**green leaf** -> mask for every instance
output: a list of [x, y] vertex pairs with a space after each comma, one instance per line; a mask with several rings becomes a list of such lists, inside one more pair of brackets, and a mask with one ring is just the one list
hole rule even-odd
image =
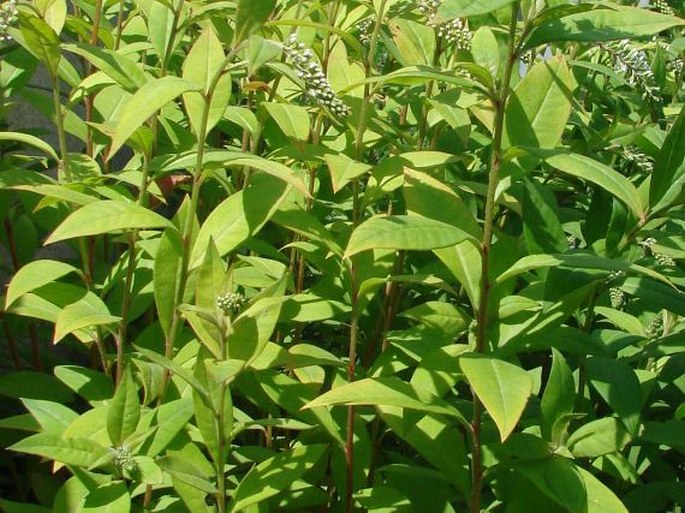
[[107, 415], [107, 431], [113, 446], [118, 447], [132, 434], [136, 431], [140, 418], [140, 412], [141, 408], [137, 386], [133, 378], [129, 364], [125, 368], [123, 375], [114, 395], [108, 406]]
[[437, 14], [436, 21], [441, 22], [448, 21], [453, 19], [486, 14], [510, 4], [514, 0], [444, 0], [438, 9]]
[[506, 440], [516, 426], [524, 410], [533, 387], [533, 381], [529, 374], [519, 367], [507, 362], [482, 355], [470, 353], [460, 357], [459, 364], [476, 394], [483, 404], [499, 429], [502, 441]]
[[343, 189], [346, 185], [356, 178], [370, 171], [372, 166], [354, 160], [343, 154], [326, 154], [325, 159], [331, 178], [333, 190], [336, 193]]
[[94, 326], [98, 326], [112, 324], [121, 321], [120, 317], [111, 315], [105, 303], [93, 294], [89, 296], [89, 300], [80, 300], [60, 310], [56, 321], [53, 342], [55, 344], [59, 342], [67, 335], [82, 329]]
[[354, 498], [365, 510], [371, 513], [413, 513], [411, 502], [401, 493], [395, 489], [384, 485], [378, 485], [371, 488], [366, 488], [355, 493]]
[[68, 403], [72, 401], [74, 397], [73, 393], [57, 379], [53, 376], [42, 372], [28, 371], [18, 371], [0, 375], [0, 395], [15, 398], [25, 398], [54, 401], [60, 403]]
[[0, 141], [14, 141], [31, 146], [41, 151], [56, 160], [59, 160], [59, 156], [52, 147], [52, 146], [41, 139], [30, 134], [18, 132], [4, 132], [0, 132]]
[[430, 65], [433, 63], [436, 43], [435, 40], [435, 32], [432, 27], [409, 20], [401, 18], [396, 18], [386, 23], [389, 29], [397, 49], [397, 59], [403, 66], [426, 65]]
[[69, 215], [55, 230], [46, 241], [45, 245], [72, 238], [116, 232], [126, 230], [159, 228], [174, 227], [169, 220], [150, 210], [132, 203], [115, 200], [103, 200], [83, 206]]
[[412, 385], [394, 377], [386, 377], [382, 378], [367, 378], [337, 387], [306, 404], [305, 408], [314, 408], [319, 406], [346, 405], [396, 406], [414, 410], [451, 416], [466, 422], [460, 412], [446, 402], [439, 398], [415, 389]]
[[124, 89], [129, 92], [134, 92], [145, 85], [149, 80], [141, 65], [126, 55], [122, 55], [114, 51], [104, 48], [94, 47], [84, 43], [71, 43], [63, 46], [65, 50], [85, 58], [90, 63], [116, 82]]
[[107, 157], [109, 159], [121, 148], [137, 129], [165, 105], [182, 94], [200, 89], [197, 85], [184, 79], [171, 76], [167, 76], [150, 81], [137, 90], [133, 96], [128, 100], [122, 111], [117, 123]]
[[574, 408], [575, 400], [575, 385], [571, 371], [561, 353], [552, 347], [553, 360], [549, 378], [541, 402], [541, 430], [544, 438], [554, 444], [559, 445], [564, 441]]
[[153, 265], [153, 284], [155, 303], [160, 325], [165, 336], [169, 336], [175, 307], [176, 295], [179, 277], [179, 271], [182, 264], [183, 250], [183, 244], [180, 236], [175, 228], [166, 228], [160, 239]]
[[[519, 260], [496, 279], [496, 283], [502, 283], [511, 278], [528, 271], [548, 267], [562, 267], [572, 269], [576, 268], [587, 269], [600, 269], [610, 271], [618, 270], [626, 272], [643, 274], [659, 281], [668, 283], [667, 279], [662, 275], [650, 269], [618, 260], [613, 260], [587, 253], [570, 253], [572, 254], [540, 255], [528, 255]], [[640, 283], [644, 282], [659, 286], [675, 295], [679, 293], [669, 286], [640, 278]], [[629, 278], [625, 281], [634, 279]]]
[[492, 30], [486, 26], [482, 26], [473, 35], [471, 46], [471, 52], [475, 63], [479, 65], [488, 71], [493, 79], [496, 79], [499, 73], [500, 65], [500, 54], [498, 42]]
[[9, 447], [10, 450], [39, 456], [66, 464], [90, 468], [103, 459], [110, 452], [107, 448], [87, 438], [71, 437], [62, 439], [60, 435], [53, 433], [41, 433], [25, 438]]
[[216, 493], [217, 489], [209, 480], [209, 476], [205, 473], [188, 459], [173, 455], [158, 458], [156, 461], [159, 467], [173, 477], [192, 487], [207, 493]]
[[208, 391], [202, 385], [193, 375], [188, 369], [184, 368], [172, 360], [170, 360], [155, 352], [138, 346], [134, 346], [137, 351], [139, 352], [149, 360], [161, 366], [182, 379], [184, 381], [200, 394], [204, 399], [209, 400]]
[[613, 492], [594, 476], [583, 468], [577, 467], [577, 470], [583, 481], [586, 492], [587, 505], [581, 510], [586, 513], [628, 513], [628, 510]]
[[35, 260], [25, 265], [17, 271], [10, 282], [7, 292], [5, 304], [5, 309], [9, 308], [16, 299], [25, 294], [41, 287], [73, 272], [79, 272], [76, 268], [68, 263], [52, 260]]
[[430, 250], [454, 245], [472, 237], [459, 228], [442, 222], [419, 216], [395, 215], [397, 216], [375, 216], [365, 221], [353, 231], [345, 251], [345, 258], [349, 258], [356, 254], [369, 249], [379, 249]]
[[242, 511], [280, 493], [318, 463], [327, 451], [327, 445], [310, 445], [295, 448], [272, 457], [262, 462], [250, 470], [241, 481], [235, 491], [230, 505], [227, 513], [232, 513]]
[[649, 193], [649, 205], [656, 209], [660, 205], [671, 203], [682, 191], [682, 180], [685, 173], [685, 145], [681, 143], [685, 138], [685, 108], [681, 108], [681, 111], [663, 143], [654, 163], [654, 167], [651, 177]]
[[51, 513], [52, 510], [42, 506], [24, 503], [25, 502], [20, 503], [8, 501], [0, 498], [0, 509], [5, 513]]
[[519, 83], [507, 102], [505, 117], [505, 130], [503, 136], [503, 148], [514, 146], [545, 148], [555, 148], [561, 139], [571, 111], [575, 82], [563, 55], [537, 62]]
[[408, 212], [455, 226], [463, 230], [476, 239], [481, 240], [482, 232], [476, 220], [462, 199], [445, 184], [425, 173], [405, 168], [404, 173], [405, 182], [403, 192]]
[[533, 462], [517, 465], [516, 468], [542, 492], [570, 512], [584, 513], [588, 499], [580, 469], [573, 464], [571, 460], [558, 456], [542, 460], [534, 460]]
[[638, 379], [634, 371], [625, 361], [606, 358], [593, 357], [586, 362], [588, 381], [610, 407], [616, 412], [631, 435], [636, 437], [640, 424], [640, 417], [642, 390]]
[[61, 404], [55, 402], [35, 399], [23, 399], [22, 401], [25, 407], [36, 420], [44, 432], [50, 432], [58, 434], [62, 434], [72, 421], [78, 418], [78, 414], [72, 410]]
[[82, 509], [79, 513], [129, 513], [131, 509], [131, 497], [125, 483], [117, 480], [116, 482], [106, 483], [91, 491], [85, 498]]
[[257, 2], [253, 0], [239, 0], [235, 19], [236, 27], [234, 35], [234, 46], [242, 42], [246, 39], [253, 33], [260, 29], [262, 25], [266, 22], [276, 5], [276, 0], [261, 0]]
[[639, 38], [653, 35], [673, 27], [685, 25], [685, 21], [674, 16], [665, 15], [642, 8], [611, 5], [613, 6], [599, 6], [595, 9], [557, 18], [548, 19], [535, 28], [530, 35], [523, 49], [532, 48], [546, 43], [562, 41], [570, 41], [589, 42]]
[[611, 168], [586, 156], [577, 154], [556, 154], [545, 159], [549, 165], [569, 175], [586, 180], [602, 188], [626, 204], [636, 217], [643, 219], [645, 212], [641, 196], [630, 180]]
[[145, 453], [150, 457], [154, 457], [161, 453], [174, 439], [192, 417], [193, 413], [193, 400], [188, 396], [162, 404], [157, 409], [156, 415], [158, 428], [151, 437]]
[[307, 141], [310, 133], [310, 123], [309, 114], [306, 108], [300, 106], [284, 103], [267, 102], [262, 104], [263, 107], [276, 123], [286, 136], [299, 141]]
[[603, 455], [621, 451], [631, 440], [630, 436], [619, 420], [613, 417], [605, 417], [587, 423], [576, 430], [568, 439], [566, 444], [569, 449], [576, 458], [595, 458]]
[[546, 253], [563, 253], [569, 248], [564, 231], [559, 218], [558, 206], [554, 194], [543, 185], [526, 177], [524, 181], [523, 197], [521, 204], [523, 219], [523, 232], [529, 254]]
[[641, 277], [629, 277], [623, 283], [620, 288], [627, 293], [643, 300], [654, 309], [664, 309], [681, 316], [685, 316], [685, 305], [683, 293], [672, 287]]
[[33, 55], [45, 64], [51, 76], [56, 78], [61, 59], [60, 46], [60, 39], [53, 29], [43, 20], [39, 18], [24, 15], [20, 15], [20, 30], [26, 46]]
[[249, 187], [232, 195], [213, 210], [205, 221], [197, 235], [190, 260], [190, 268], [196, 268], [202, 261], [210, 238], [212, 238], [220, 255], [224, 256], [252, 236], [257, 233], [276, 211], [287, 195], [289, 188], [287, 184], [280, 180], [275, 179], [265, 174], [255, 174], [251, 178]]
[[61, 365], [54, 368], [54, 373], [57, 378], [89, 402], [100, 401], [111, 398], [114, 391], [111, 380], [105, 375], [95, 370], [74, 365]]

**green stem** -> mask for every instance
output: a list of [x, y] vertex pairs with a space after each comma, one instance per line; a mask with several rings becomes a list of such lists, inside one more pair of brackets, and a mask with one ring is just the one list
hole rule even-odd
[[[511, 17], [508, 36], [508, 47], [506, 67], [499, 92], [495, 100], [495, 107], [496, 111], [493, 132], [493, 140], [489, 165], [489, 173], [485, 207], [483, 237], [481, 243], [481, 273], [480, 294], [477, 315], [477, 335], [475, 352], [482, 353], [487, 350], [487, 333], [489, 320], [488, 307], [490, 298], [491, 284], [489, 274], [490, 254], [493, 236], [494, 216], [496, 201], [495, 194], [499, 181], [502, 153], [502, 141], [504, 126], [504, 118], [509, 92], [511, 78], [516, 58], [516, 51], [515, 40], [518, 14], [520, 2], [516, 1], [511, 5]], [[481, 498], [483, 474], [481, 444], [481, 422], [483, 406], [473, 390], [473, 415], [471, 427], [473, 445], [472, 452], [472, 493], [470, 503], [470, 513], [481, 513]]]
[[65, 127], [64, 126], [64, 120], [63, 111], [61, 103], [61, 95], [59, 79], [55, 74], [52, 78], [52, 86], [54, 110], [54, 121], [56, 126], [60, 151], [60, 157], [59, 168], [63, 170], [66, 181], [71, 183], [72, 177], [69, 161]]

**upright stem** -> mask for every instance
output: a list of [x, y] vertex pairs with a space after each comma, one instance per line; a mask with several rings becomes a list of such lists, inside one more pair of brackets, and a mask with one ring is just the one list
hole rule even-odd
[[[496, 200], [495, 195], [499, 180], [502, 152], [502, 142], [506, 104], [509, 97], [509, 90], [512, 72], [516, 58], [516, 48], [515, 43], [518, 12], [520, 2], [516, 1], [512, 4], [508, 38], [508, 49], [506, 66], [500, 89], [494, 101], [496, 110], [490, 161], [489, 162], [489, 173], [484, 216], [483, 238], [481, 242], [481, 280], [480, 294], [477, 315], [477, 325], [476, 352], [481, 353], [486, 352], [488, 321], [489, 323], [488, 307], [490, 298], [491, 284], [489, 274], [490, 253], [493, 235], [494, 215]], [[481, 513], [481, 493], [483, 473], [481, 447], [481, 421], [483, 406], [473, 390], [473, 416], [471, 424], [473, 441], [472, 456], [472, 492], [470, 504], [470, 513]]]
[[[93, 129], [88, 123], [92, 121], [93, 116], [94, 96], [93, 94], [89, 94], [86, 98], [85, 104], [86, 112], [85, 111], [86, 122], [88, 126], [87, 132], [86, 151], [89, 156], [93, 157]], [[97, 43], [103, 5], [103, 0], [96, 0], [94, 8], [94, 16], [92, 22], [93, 24], [91, 32], [90, 43], [94, 47]], [[92, 74], [93, 68], [92, 64], [88, 63], [86, 70], [86, 75], [89, 76]]]
[[60, 84], [57, 75], [53, 75], [52, 78], [52, 85], [54, 112], [54, 120], [57, 130], [60, 152], [60, 159], [59, 166], [64, 173], [65, 178], [68, 182], [72, 182], [72, 178], [68, 155], [68, 150], [66, 138], [66, 133], [64, 125], [64, 117], [62, 112]]

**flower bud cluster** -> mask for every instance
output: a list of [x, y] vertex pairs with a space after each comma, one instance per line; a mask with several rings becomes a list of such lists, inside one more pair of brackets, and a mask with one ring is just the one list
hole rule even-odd
[[659, 311], [650, 323], [645, 329], [645, 334], [649, 337], [657, 337], [662, 333], [663, 329], [663, 311]]
[[244, 302], [244, 298], [240, 294], [232, 292], [227, 292], [229, 293], [222, 294], [217, 297], [216, 300], [217, 307], [222, 310], [225, 314], [229, 314], [238, 311], [243, 306]]
[[640, 170], [647, 173], [652, 173], [654, 165], [652, 159], [639, 150], [630, 148], [625, 148], [623, 154], [622, 154], [624, 162], [629, 166]]
[[129, 449], [127, 445], [123, 445], [111, 449], [113, 453], [114, 463], [116, 467], [122, 470], [130, 473], [136, 470], [138, 466]]
[[602, 45], [609, 58], [612, 67], [615, 72], [621, 75], [630, 86], [641, 91], [644, 99], [658, 101], [660, 100], [659, 88], [654, 84], [654, 74], [647, 60], [646, 53], [632, 46], [629, 40], [621, 40]]
[[443, 0], [419, 0], [418, 5], [418, 10], [426, 19], [428, 25], [436, 28], [438, 32], [438, 36], [443, 38], [449, 44], [453, 42], [458, 50], [469, 50], [470, 48], [473, 35], [469, 29], [466, 20], [459, 18], [443, 23], [438, 23], [435, 19], [436, 13]]
[[369, 46], [371, 42], [372, 34], [372, 30], [374, 25], [374, 21], [372, 17], [369, 17], [357, 23], [355, 27], [358, 32], [358, 35], [360, 43], [365, 46]]
[[674, 15], [675, 13], [672, 7], [664, 0], [653, 0], [652, 7], [658, 12], [662, 14], [670, 15]]
[[657, 243], [656, 239], [652, 237], [649, 237], [640, 243], [646, 251], [650, 252], [661, 266], [666, 267], [675, 267], [676, 263], [672, 257], [663, 253], [654, 250], [653, 246]]
[[625, 303], [625, 294], [621, 288], [615, 287], [611, 287], [609, 290], [610, 303], [612, 308], [617, 309], [621, 308]]
[[667, 65], [667, 69], [677, 75], [681, 74], [683, 71], [684, 66], [684, 62], [682, 58], [676, 58], [670, 61], [669, 61]]
[[5, 0], [0, 3], [0, 42], [8, 41], [12, 38], [8, 35], [8, 30], [17, 19], [18, 13], [16, 0]]
[[471, 46], [471, 42], [473, 35], [464, 19], [457, 18], [438, 26], [438, 35], [444, 38], [447, 43], [454, 43], [457, 49], [462, 50], [469, 50]]
[[292, 34], [284, 44], [284, 48], [287, 56], [294, 66], [298, 76], [304, 81], [307, 94], [315, 99], [318, 104], [328, 109], [333, 113], [339, 116], [344, 117], [350, 115], [351, 109], [341, 99], [337, 97], [326, 77], [321, 66], [315, 59], [312, 50], [305, 47], [303, 43], [298, 42], [296, 35]]

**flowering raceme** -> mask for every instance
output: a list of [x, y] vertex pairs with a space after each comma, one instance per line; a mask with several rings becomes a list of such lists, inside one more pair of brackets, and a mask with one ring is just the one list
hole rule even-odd
[[297, 74], [304, 82], [307, 94], [315, 99], [318, 104], [326, 108], [335, 114], [341, 117], [346, 117], [350, 114], [351, 110], [341, 99], [337, 97], [326, 77], [320, 64], [315, 60], [313, 51], [305, 47], [303, 43], [298, 42], [296, 35], [294, 34], [289, 37], [284, 46], [285, 51], [288, 58], [292, 63], [296, 70]]
[[443, 38], [448, 44], [453, 42], [458, 50], [469, 50], [473, 34], [471, 32], [465, 19], [457, 18], [444, 23], [440, 23], [435, 19], [437, 11], [443, 0], [419, 0], [418, 9], [421, 14], [426, 17], [428, 25], [436, 28], [438, 32], [438, 36]]
[[18, 15], [16, 0], [7, 0], [0, 3], [0, 42], [8, 41], [12, 38], [8, 35], [8, 30], [16, 20]]
[[603, 45], [603, 48], [607, 54], [612, 67], [616, 73], [622, 75], [628, 85], [638, 90], [643, 91], [642, 95], [645, 100], [659, 101], [660, 97], [660, 93], [654, 82], [654, 74], [647, 60], [646, 53], [632, 46], [629, 40], [620, 40]]

